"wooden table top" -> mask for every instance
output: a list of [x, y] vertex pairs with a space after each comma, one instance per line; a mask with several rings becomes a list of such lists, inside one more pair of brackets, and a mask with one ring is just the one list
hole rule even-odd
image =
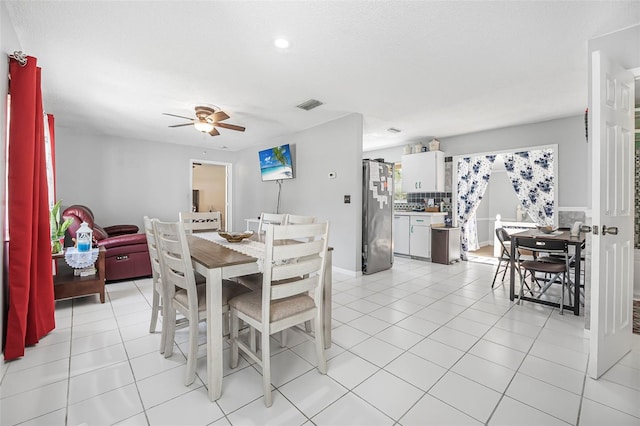
[[562, 230], [558, 235], [552, 234], [547, 234], [537, 229], [532, 229], [534, 228], [511, 234], [511, 237], [522, 237], [535, 238], [555, 240], [567, 241], [571, 244], [580, 244], [584, 242], [586, 238], [585, 233], [581, 233], [577, 236], [571, 236], [569, 230]]
[[[187, 235], [187, 239], [192, 259], [203, 265], [209, 269], [228, 266], [231, 266], [255, 262], [256, 258], [244, 254], [209, 240], [191, 235]], [[247, 239], [258, 242], [264, 242], [264, 235], [259, 235], [255, 234]], [[284, 244], [299, 244], [301, 241], [291, 240], [279, 241], [277, 245]], [[327, 251], [333, 251], [333, 247], [328, 247]]]
[[195, 237], [191, 235], [187, 235], [187, 239], [192, 259], [200, 263], [209, 269], [255, 262], [256, 258], [252, 257], [230, 249], [221, 245], [203, 238]]

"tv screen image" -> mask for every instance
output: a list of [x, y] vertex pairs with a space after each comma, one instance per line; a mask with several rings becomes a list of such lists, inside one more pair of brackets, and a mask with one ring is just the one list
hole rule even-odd
[[293, 172], [293, 163], [289, 144], [279, 146], [267, 149], [259, 152], [260, 169], [262, 181], [270, 181], [286, 179], [291, 179], [294, 177]]

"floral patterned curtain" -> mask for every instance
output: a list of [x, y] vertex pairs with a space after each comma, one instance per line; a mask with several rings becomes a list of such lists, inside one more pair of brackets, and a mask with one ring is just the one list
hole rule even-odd
[[470, 232], [472, 227], [470, 221], [475, 220], [475, 214], [484, 194], [491, 175], [493, 164], [495, 160], [495, 155], [487, 155], [489, 156], [469, 157], [463, 158], [458, 161], [458, 192], [457, 209], [458, 219], [461, 229], [461, 258], [467, 261], [467, 254], [469, 247]]
[[553, 225], [554, 221], [554, 194], [553, 149], [545, 149], [507, 154], [503, 154], [506, 171], [521, 204], [538, 225], [544, 226]]

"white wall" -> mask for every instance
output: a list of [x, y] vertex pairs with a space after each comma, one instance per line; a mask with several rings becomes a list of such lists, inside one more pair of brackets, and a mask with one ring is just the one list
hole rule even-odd
[[[5, 286], [9, 284], [4, 280], [4, 222], [4, 213], [6, 209], [5, 177], [6, 173], [6, 161], [5, 154], [7, 127], [6, 116], [6, 102], [8, 90], [8, 63], [6, 55], [15, 51], [22, 50], [13, 26], [9, 18], [4, 2], [0, 2], [0, 43], [1, 51], [4, 56], [0, 60], [0, 101], [0, 139], [2, 142], [2, 149], [0, 149], [0, 191], [2, 191], [2, 207], [3, 217], [1, 221], [3, 225], [0, 229], [0, 235], [2, 243], [0, 246], [0, 274], [3, 284], [0, 293], [0, 305], [3, 314], [0, 317], [0, 335], [4, 329], [4, 302]], [[4, 357], [0, 363], [4, 366]]]
[[[334, 247], [333, 266], [353, 272], [361, 270], [362, 152], [362, 114], [351, 114], [339, 119], [299, 132], [287, 140], [274, 141], [262, 147], [241, 151], [234, 166], [238, 184], [234, 200], [236, 221], [251, 217], [257, 218], [262, 211], [275, 212], [277, 203], [278, 185], [274, 182], [262, 182], [259, 173], [258, 151], [288, 142], [291, 146], [293, 155], [295, 179], [282, 181], [280, 212], [314, 216], [330, 222], [330, 245]], [[351, 195], [351, 204], [344, 204], [343, 195]], [[336, 179], [327, 178], [330, 171], [336, 172]]]
[[[84, 204], [90, 207], [96, 216], [96, 223], [104, 226], [116, 224], [131, 223], [142, 227], [142, 216], [147, 215], [169, 221], [176, 220], [179, 210], [190, 210], [190, 160], [233, 162], [233, 229], [244, 229], [244, 218], [258, 217], [261, 211], [275, 211], [277, 198], [277, 183], [260, 181], [258, 151], [282, 143], [293, 144], [296, 179], [283, 182], [280, 211], [314, 216], [331, 222], [330, 243], [334, 248], [334, 266], [354, 272], [361, 270], [361, 193], [362, 115], [353, 113], [340, 119], [297, 133], [289, 141], [274, 143], [263, 147], [235, 152], [209, 150], [204, 154], [202, 148], [191, 147], [138, 140], [130, 140], [106, 136], [82, 135], [75, 130], [58, 128], [56, 134], [56, 157], [58, 198], [63, 200], [63, 205]], [[351, 195], [352, 204], [343, 204], [344, 194]], [[337, 179], [327, 179], [329, 170], [337, 173]]]
[[56, 153], [57, 195], [64, 206], [83, 204], [91, 208], [99, 225], [104, 226], [119, 224], [136, 224], [142, 228], [144, 215], [168, 221], [178, 221], [178, 211], [191, 211], [190, 177], [191, 159], [230, 162], [235, 159], [236, 153], [170, 144], [112, 137], [81, 134], [75, 129], [57, 127], [56, 132]]
[[[558, 144], [558, 207], [582, 207], [587, 206], [587, 194], [589, 190], [587, 183], [588, 174], [587, 170], [588, 160], [587, 156], [590, 151], [590, 145], [585, 142], [584, 115], [575, 116], [535, 123], [497, 129], [469, 134], [442, 138], [438, 138], [441, 142], [440, 148], [445, 152], [446, 156], [462, 155], [476, 153], [506, 151], [514, 148]], [[365, 158], [374, 158], [383, 157], [387, 161], [400, 161], [405, 146], [401, 146], [381, 150], [364, 152]]]

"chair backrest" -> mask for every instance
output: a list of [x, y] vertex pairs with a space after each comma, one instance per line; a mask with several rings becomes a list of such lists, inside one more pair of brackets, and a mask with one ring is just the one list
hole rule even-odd
[[144, 230], [146, 237], [152, 270], [152, 274], [154, 285], [157, 284], [161, 276], [161, 268], [158, 248], [156, 240], [155, 233], [153, 227], [153, 222], [158, 220], [156, 219], [151, 219], [147, 216], [144, 216], [143, 220], [144, 222]]
[[258, 233], [261, 233], [265, 231], [268, 225], [283, 225], [285, 221], [286, 215], [284, 214], [280, 214], [264, 213], [264, 212], [260, 215], [260, 219], [258, 227]]
[[520, 237], [516, 239], [516, 256], [519, 249], [524, 249], [534, 253], [538, 253], [561, 254], [567, 256], [568, 252], [568, 241], [538, 238]]
[[80, 228], [82, 222], [86, 222], [93, 231], [93, 237], [98, 241], [107, 238], [109, 235], [105, 230], [94, 222], [94, 216], [91, 210], [87, 206], [81, 205], [73, 205], [68, 207], [62, 212], [62, 220], [72, 219], [72, 222], [67, 231], [71, 238], [75, 238], [77, 230]]
[[195, 279], [190, 253], [183, 224], [180, 222], [175, 223], [156, 221], [152, 222], [159, 251], [159, 257], [162, 270], [161, 274], [163, 283], [163, 286], [166, 290], [167, 297], [173, 297], [176, 287], [187, 290], [188, 305], [197, 309], [198, 303]]
[[509, 242], [510, 244], [510, 236], [506, 230], [502, 227], [495, 229], [495, 231], [496, 235], [501, 245], [503, 250], [503, 254], [510, 256], [510, 250], [506, 247], [505, 243]]
[[218, 211], [214, 212], [179, 212], [179, 219], [184, 225], [185, 232], [190, 233], [194, 231], [218, 231], [221, 227], [221, 212]]
[[[263, 275], [262, 318], [264, 324], [270, 322], [270, 301], [301, 294], [312, 294], [317, 308], [322, 309], [324, 274], [327, 256], [329, 222], [322, 223], [291, 226], [269, 226], [266, 230], [265, 254]], [[280, 281], [276, 286], [271, 284]]]
[[283, 225], [291, 225], [310, 224], [315, 223], [315, 219], [317, 219], [313, 216], [306, 216], [287, 214], [284, 221]]

